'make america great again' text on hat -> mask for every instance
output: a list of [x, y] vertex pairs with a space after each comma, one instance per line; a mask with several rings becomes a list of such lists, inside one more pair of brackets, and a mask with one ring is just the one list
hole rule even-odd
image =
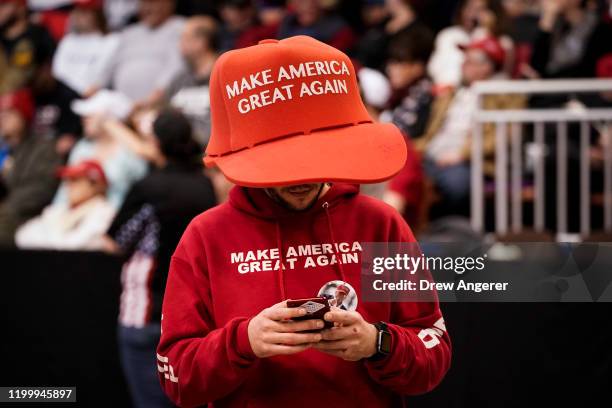
[[363, 183], [380, 182], [393, 176], [402, 168], [406, 159], [406, 147], [402, 134], [394, 125], [373, 123], [362, 102], [354, 69], [348, 57], [337, 49], [306, 36], [298, 36], [282, 40], [265, 40], [254, 46], [227, 52], [216, 62], [211, 78], [212, 133], [204, 161], [208, 167], [217, 166], [230, 181], [242, 186], [263, 187], [313, 182], [336, 181]]

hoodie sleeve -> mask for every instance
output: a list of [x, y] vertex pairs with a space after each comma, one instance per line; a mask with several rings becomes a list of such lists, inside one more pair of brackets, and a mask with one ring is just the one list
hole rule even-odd
[[[249, 343], [247, 330], [249, 319], [245, 317], [234, 318], [221, 327], [215, 327], [212, 315], [213, 306], [211, 301], [208, 275], [205, 269], [204, 246], [195, 241], [198, 235], [192, 223], [187, 230], [172, 259], [162, 309], [162, 335], [157, 350], [157, 362], [160, 381], [165, 392], [174, 403], [182, 407], [191, 407], [203, 405], [226, 396], [239, 387], [257, 361]], [[188, 248], [192, 247], [197, 255], [190, 254]]]
[[[391, 338], [392, 353], [384, 359], [376, 361], [367, 361], [365, 365], [372, 379], [382, 385], [400, 394], [411, 395], [421, 394], [430, 391], [439, 384], [448, 370], [451, 359], [451, 343], [437, 299], [435, 302], [396, 302], [392, 304], [390, 321], [387, 322]], [[395, 218], [389, 242], [416, 242], [410, 229], [398, 215]]]

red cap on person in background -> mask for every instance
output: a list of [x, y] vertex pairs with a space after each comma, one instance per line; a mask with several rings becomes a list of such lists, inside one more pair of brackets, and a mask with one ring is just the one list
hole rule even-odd
[[612, 78], [612, 53], [609, 53], [599, 58], [596, 64], [596, 76], [599, 78]]
[[504, 64], [506, 56], [506, 53], [500, 42], [497, 38], [489, 36], [484, 38], [473, 41], [467, 45], [461, 45], [458, 47], [464, 51], [477, 49], [483, 51], [492, 62], [498, 67], [502, 67]]
[[25, 121], [29, 123], [34, 118], [35, 105], [30, 90], [26, 88], [23, 88], [18, 90], [0, 95], [0, 111], [11, 110], [17, 111], [22, 116]]
[[81, 162], [73, 165], [60, 167], [57, 172], [58, 177], [65, 179], [71, 179], [84, 177], [94, 182], [103, 184], [105, 186], [109, 185], [103, 169], [99, 162], [92, 160], [85, 160]]
[[89, 9], [98, 10], [102, 9], [103, 5], [103, 4], [102, 0], [74, 0], [74, 6], [80, 8], [84, 8]]

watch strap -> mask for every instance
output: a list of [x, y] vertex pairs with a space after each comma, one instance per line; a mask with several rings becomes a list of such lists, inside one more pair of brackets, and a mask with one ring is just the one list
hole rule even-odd
[[389, 352], [384, 351], [381, 347], [383, 338], [383, 336], [390, 336], [390, 333], [388, 329], [387, 323], [383, 322], [384, 321], [380, 321], [373, 324], [376, 328], [378, 332], [376, 342], [376, 353], [367, 359], [369, 361], [378, 361], [383, 359], [389, 355]]

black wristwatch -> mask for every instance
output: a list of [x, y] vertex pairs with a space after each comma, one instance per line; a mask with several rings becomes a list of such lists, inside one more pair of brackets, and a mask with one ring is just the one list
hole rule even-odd
[[376, 353], [372, 356], [367, 359], [370, 361], [376, 361], [381, 360], [388, 356], [391, 352], [391, 335], [385, 322], [380, 321], [374, 324], [378, 332], [377, 336], [376, 349]]

